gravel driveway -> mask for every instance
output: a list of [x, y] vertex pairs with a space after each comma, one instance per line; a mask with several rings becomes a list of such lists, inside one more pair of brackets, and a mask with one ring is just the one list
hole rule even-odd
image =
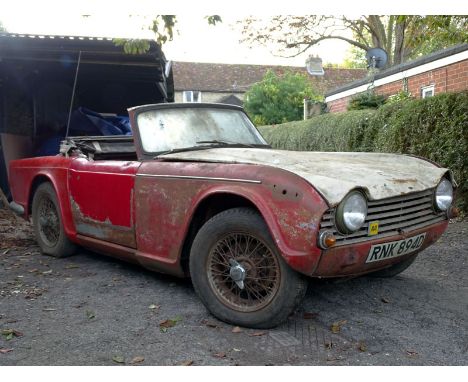
[[147, 271], [141, 268], [83, 250], [76, 257], [57, 259], [40, 255], [29, 225], [19, 220], [12, 220], [4, 210], [0, 211], [0, 365], [114, 365], [118, 364], [151, 365], [451, 365], [468, 365], [468, 277], [467, 266], [468, 244], [468, 222], [451, 223], [447, 232], [437, 243], [422, 253], [409, 269], [391, 280], [365, 277], [340, 282], [312, 281], [302, 308], [283, 325], [275, 329], [263, 331], [233, 327], [211, 317], [196, 296], [190, 282]]

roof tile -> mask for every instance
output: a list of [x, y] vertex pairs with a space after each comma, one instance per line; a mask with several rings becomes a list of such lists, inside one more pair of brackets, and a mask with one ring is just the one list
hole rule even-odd
[[[242, 93], [246, 91], [254, 84], [261, 81], [266, 72], [271, 68], [278, 76], [289, 70], [293, 72], [307, 74], [305, 67], [282, 66], [260, 65], [230, 64], [208, 63], [182, 62], [173, 62], [174, 83], [175, 91], [192, 90], [216, 92], [221, 92]], [[324, 76], [309, 76], [312, 83], [322, 94], [334, 88], [365, 77], [368, 72], [364, 69], [352, 69], [330, 68], [324, 67]]]

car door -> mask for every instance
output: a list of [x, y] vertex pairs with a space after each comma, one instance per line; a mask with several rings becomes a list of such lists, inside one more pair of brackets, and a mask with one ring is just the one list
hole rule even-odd
[[81, 235], [94, 238], [132, 248], [136, 248], [134, 216], [134, 191], [135, 175], [141, 162], [136, 161], [127, 161], [111, 160], [91, 161], [86, 158], [76, 158], [71, 164], [68, 178], [72, 213], [77, 233]]

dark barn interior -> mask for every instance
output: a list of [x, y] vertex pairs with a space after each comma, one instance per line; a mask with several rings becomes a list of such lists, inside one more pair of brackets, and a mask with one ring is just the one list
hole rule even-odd
[[148, 53], [135, 55], [127, 54], [110, 39], [85, 37], [35, 36], [27, 36], [11, 34], [2, 34], [0, 41], [0, 188], [9, 196], [7, 176], [9, 162], [14, 159], [58, 153], [58, 144], [68, 131], [69, 135], [76, 133], [85, 134], [87, 131], [80, 131], [80, 120], [75, 118], [82, 110], [96, 112], [108, 117], [112, 116], [127, 117], [127, 108], [138, 105], [165, 102], [173, 102], [174, 96], [172, 72], [159, 46], [152, 41]]

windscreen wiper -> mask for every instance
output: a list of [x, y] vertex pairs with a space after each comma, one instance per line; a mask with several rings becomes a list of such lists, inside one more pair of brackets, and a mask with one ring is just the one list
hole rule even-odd
[[260, 144], [249, 144], [219, 140], [207, 140], [203, 141], [198, 141], [195, 143], [200, 144], [208, 144], [220, 146], [241, 147], [257, 148], [260, 147], [271, 147], [270, 145]]
[[161, 152], [154, 156], [154, 159], [164, 155], [183, 152], [190, 151], [205, 150], [213, 148], [228, 147], [240, 147], [257, 148], [261, 147], [262, 148], [271, 148], [271, 145], [259, 144], [245, 144], [241, 143], [229, 142], [217, 140], [209, 140], [205, 141], [197, 141], [197, 146], [192, 146], [180, 148], [173, 149]]
[[158, 158], [158, 157], [163, 155], [176, 153], [189, 151], [206, 150], [212, 148], [211, 146], [190, 146], [188, 147], [178, 148], [165, 151], [163, 151], [154, 156], [153, 158]]

